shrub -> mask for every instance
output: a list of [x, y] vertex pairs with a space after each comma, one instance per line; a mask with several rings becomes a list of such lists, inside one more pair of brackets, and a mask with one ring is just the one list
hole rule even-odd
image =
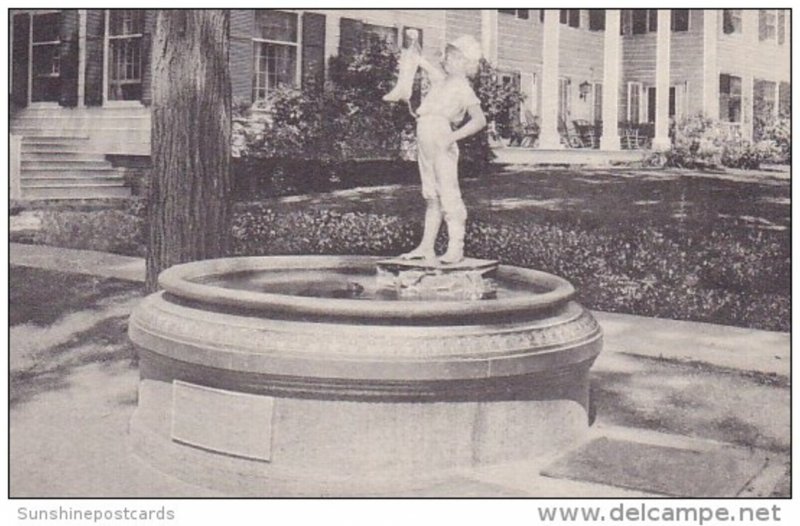
[[79, 210], [46, 209], [41, 212], [41, 228], [33, 235], [33, 242], [69, 248], [84, 249], [144, 257], [146, 246], [145, 228], [146, 212], [143, 200], [132, 200], [129, 205], [121, 209], [105, 209], [89, 211]]
[[773, 140], [759, 140], [754, 143], [744, 139], [729, 131], [723, 124], [701, 115], [696, 115], [672, 125], [671, 131], [672, 141], [671, 149], [663, 153], [666, 166], [690, 168], [702, 168], [722, 165], [737, 168], [756, 169], [764, 162], [780, 155], [780, 151]]
[[758, 169], [763, 162], [773, 159], [779, 155], [779, 151], [772, 141], [764, 140], [753, 143], [743, 140], [728, 140], [723, 143], [720, 161], [724, 166], [736, 168], [753, 169]]
[[787, 117], [779, 117], [766, 120], [762, 120], [756, 121], [756, 126], [754, 132], [754, 136], [758, 139], [765, 141], [770, 141], [774, 146], [774, 156], [771, 160], [780, 163], [787, 164], [791, 164], [791, 120]]
[[[414, 120], [405, 104], [388, 104], [381, 99], [394, 85], [398, 56], [383, 40], [373, 37], [365, 40], [361, 52], [331, 57], [329, 64], [329, 80], [324, 90], [307, 89], [303, 91], [283, 88], [272, 91], [267, 99], [251, 108], [240, 102], [235, 105], [233, 133], [233, 148], [235, 156], [275, 159], [306, 159], [333, 163], [356, 159], [383, 159], [404, 160], [415, 159]], [[506, 125], [512, 108], [516, 108], [523, 98], [517, 87], [501, 84], [494, 68], [484, 59], [472, 83], [489, 120], [495, 120], [502, 126]], [[485, 170], [493, 155], [489, 146], [486, 130], [461, 142], [461, 170], [466, 176], [476, 175]]]
[[670, 150], [664, 153], [666, 166], [691, 168], [700, 167], [714, 166], [719, 164], [722, 152], [722, 144], [724, 140], [724, 135], [721, 129], [713, 120], [702, 115], [695, 115], [674, 124], [672, 130], [672, 144]]

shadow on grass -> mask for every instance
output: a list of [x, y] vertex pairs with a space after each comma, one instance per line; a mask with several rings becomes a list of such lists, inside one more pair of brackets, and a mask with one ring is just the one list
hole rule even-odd
[[[672, 363], [660, 360], [642, 360], [649, 362], [649, 370], [632, 372], [593, 371], [592, 376], [592, 402], [595, 408], [597, 420], [619, 426], [639, 428], [679, 435], [700, 437], [748, 447], [755, 447], [784, 454], [789, 452], [789, 437], [782, 435], [781, 426], [775, 427], [773, 419], [786, 419], [785, 428], [788, 433], [788, 398], [784, 399], [783, 394], [788, 393], [788, 379], [777, 382], [770, 378], [756, 378], [751, 373], [743, 374], [713, 367]], [[746, 392], [750, 407], [740, 401], [735, 392], [736, 387]]]
[[[137, 363], [137, 357], [133, 346], [127, 336], [128, 315], [104, 319], [86, 330], [76, 333], [67, 341], [49, 348], [39, 355], [37, 364], [27, 369], [11, 371], [9, 375], [9, 407], [13, 409], [44, 392], [66, 389], [70, 386], [69, 378], [77, 368], [91, 364], [99, 364], [110, 369], [114, 365], [126, 362], [133, 368]], [[127, 405], [135, 402], [120, 400], [120, 404]]]
[[125, 292], [141, 290], [140, 285], [120, 280], [81, 275], [11, 265], [9, 273], [9, 326], [29, 323], [39, 326], [50, 325], [67, 314], [82, 310], [97, 310], [105, 298]]

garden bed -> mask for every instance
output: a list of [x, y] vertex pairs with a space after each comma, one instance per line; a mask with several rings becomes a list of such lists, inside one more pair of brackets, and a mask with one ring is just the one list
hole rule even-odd
[[[709, 322], [788, 332], [790, 327], [790, 182], [767, 177], [759, 181], [740, 181], [686, 172], [650, 171], [606, 171], [584, 172], [549, 170], [498, 174], [490, 178], [465, 181], [462, 187], [470, 214], [466, 250], [470, 256], [499, 259], [504, 263], [543, 270], [568, 278], [578, 288], [581, 302], [591, 309], [651, 316]], [[414, 185], [362, 189], [236, 204], [234, 215], [234, 250], [236, 255], [299, 254], [339, 254], [394, 255], [410, 249], [419, 238], [424, 205]], [[136, 203], [100, 210], [44, 210], [41, 230], [33, 235], [34, 242], [144, 256], [143, 207]], [[447, 237], [442, 232], [437, 243], [442, 251]]]

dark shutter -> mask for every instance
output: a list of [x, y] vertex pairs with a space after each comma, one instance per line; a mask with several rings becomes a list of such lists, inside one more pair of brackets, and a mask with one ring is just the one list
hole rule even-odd
[[59, 105], [67, 107], [76, 107], [78, 102], [78, 69], [79, 55], [78, 32], [79, 21], [78, 10], [71, 9], [62, 11], [60, 34], [59, 60], [60, 64], [60, 82]]
[[784, 44], [786, 38], [786, 34], [785, 11], [781, 9], [778, 10], [777, 23], [777, 30], [778, 44]]
[[325, 66], [325, 55], [326, 17], [322, 14], [307, 12], [302, 15], [302, 89], [321, 90], [324, 84]]
[[340, 18], [339, 56], [347, 56], [355, 54], [360, 50], [363, 28], [363, 23], [357, 20], [346, 18]]
[[26, 13], [22, 13], [13, 15], [13, 31], [12, 54], [13, 58], [12, 67], [12, 99], [15, 104], [20, 107], [27, 106], [28, 100], [28, 75], [30, 58], [29, 53], [30, 31], [30, 15]]
[[86, 14], [86, 53], [85, 76], [85, 105], [90, 106], [98, 106], [103, 104], [103, 73], [104, 51], [105, 11], [101, 9], [87, 9]]
[[142, 68], [142, 97], [141, 102], [148, 107], [152, 101], [152, 61], [151, 57], [153, 36], [154, 36], [158, 11], [150, 9], [144, 12], [142, 44], [141, 52]]
[[253, 98], [253, 38], [255, 27], [255, 10], [233, 9], [230, 15], [230, 40], [229, 55], [232, 95], [236, 99], [252, 102]]

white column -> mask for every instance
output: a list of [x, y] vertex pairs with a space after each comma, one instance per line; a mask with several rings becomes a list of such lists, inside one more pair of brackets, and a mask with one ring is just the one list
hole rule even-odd
[[558, 100], [559, 50], [559, 10], [547, 9], [545, 13], [543, 33], [542, 99], [540, 132], [539, 143], [541, 149], [558, 149], [563, 148], [558, 131]]
[[87, 9], [80, 9], [78, 12], [79, 21], [78, 42], [78, 82], [77, 103], [78, 107], [85, 107], [85, 81], [86, 59], [86, 46], [87, 42], [86, 38], [87, 30]]
[[668, 135], [669, 127], [669, 97], [670, 75], [670, 49], [671, 27], [671, 10], [662, 9], [658, 11], [657, 46], [656, 51], [656, 101], [655, 134], [653, 141], [653, 149], [657, 151], [665, 150], [670, 148], [670, 140]]
[[619, 110], [619, 86], [621, 70], [620, 23], [621, 11], [617, 9], [606, 9], [604, 44], [602, 115], [603, 128], [600, 143], [600, 150], [620, 150], [621, 146], [618, 128]]
[[715, 120], [719, 118], [719, 74], [717, 62], [717, 44], [719, 37], [719, 22], [720, 10], [706, 9], [703, 13], [703, 64], [702, 111], [705, 116]]
[[497, 37], [498, 31], [498, 14], [497, 10], [481, 9], [481, 40], [483, 57], [496, 67], [498, 54], [497, 51], [498, 41]]

